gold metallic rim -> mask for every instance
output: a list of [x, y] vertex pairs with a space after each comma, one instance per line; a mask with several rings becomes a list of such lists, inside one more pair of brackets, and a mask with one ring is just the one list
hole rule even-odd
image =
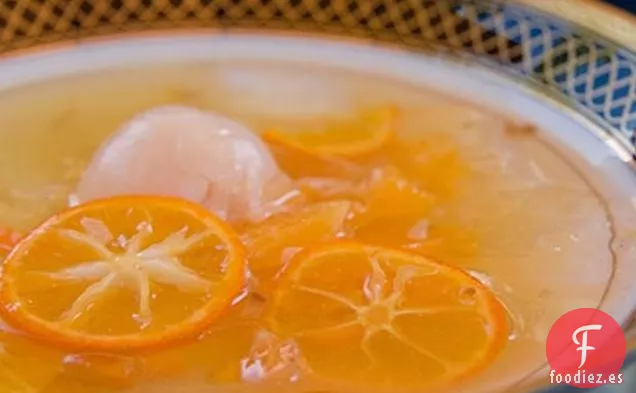
[[636, 51], [636, 16], [599, 0], [512, 0], [527, 6], [559, 17], [569, 22], [577, 24], [594, 32], [631, 50]]

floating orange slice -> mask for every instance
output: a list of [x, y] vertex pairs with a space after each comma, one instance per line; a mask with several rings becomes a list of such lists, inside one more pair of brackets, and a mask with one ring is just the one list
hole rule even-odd
[[228, 225], [200, 206], [180, 199], [156, 197], [117, 197], [88, 203], [63, 212], [49, 219], [22, 240], [4, 260], [0, 294], [0, 313], [7, 322], [46, 342], [73, 349], [118, 351], [161, 346], [193, 336], [212, 323], [232, 302], [243, 289], [246, 269], [244, 249], [238, 237]]
[[272, 329], [281, 336], [295, 339], [312, 370], [328, 378], [355, 385], [395, 387], [404, 386], [421, 388], [440, 383], [449, 383], [471, 374], [487, 365], [499, 352], [507, 339], [508, 324], [504, 310], [491, 291], [463, 271], [409, 252], [346, 241], [337, 241], [300, 252], [292, 260], [273, 299], [270, 312]]
[[267, 131], [262, 134], [263, 139], [270, 143], [291, 146], [306, 151], [328, 156], [336, 156], [348, 158], [360, 157], [378, 151], [388, 142], [395, 132], [395, 124], [397, 116], [397, 109], [391, 106], [366, 111], [356, 120], [334, 120], [319, 129], [296, 132], [283, 132], [275, 130]]

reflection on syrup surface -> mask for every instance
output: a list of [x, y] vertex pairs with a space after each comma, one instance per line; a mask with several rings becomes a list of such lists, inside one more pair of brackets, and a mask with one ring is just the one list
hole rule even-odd
[[[250, 276], [247, 288], [227, 312], [194, 340], [144, 352], [70, 351], [36, 343], [7, 324], [0, 335], [0, 390], [15, 392], [230, 392], [235, 391], [358, 392], [376, 388], [391, 391], [421, 387], [451, 370], [463, 369], [461, 383], [470, 392], [513, 383], [544, 362], [544, 340], [552, 322], [570, 308], [597, 305], [611, 270], [605, 211], [593, 192], [551, 149], [547, 149], [533, 128], [490, 112], [434, 93], [363, 75], [286, 65], [290, 83], [311, 89], [307, 95], [281, 85], [280, 64], [202, 64], [163, 69], [112, 71], [97, 78], [86, 76], [18, 90], [0, 98], [4, 142], [0, 147], [0, 227], [25, 233], [48, 216], [64, 209], [93, 153], [112, 132], [138, 112], [162, 104], [181, 104], [225, 114], [259, 132], [281, 170], [291, 178], [299, 196], [285, 200], [281, 211], [257, 222], [233, 222], [249, 255]], [[430, 260], [450, 266], [448, 271], [426, 265]], [[347, 239], [373, 246], [373, 251], [357, 248]], [[493, 295], [499, 301], [489, 306]]]

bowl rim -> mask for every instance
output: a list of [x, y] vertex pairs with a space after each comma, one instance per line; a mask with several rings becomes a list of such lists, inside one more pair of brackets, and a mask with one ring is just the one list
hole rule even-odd
[[510, 3], [519, 3], [526, 7], [537, 10], [575, 24], [584, 29], [588, 30], [630, 50], [636, 51], [636, 15], [600, 0], [506, 0]]
[[[24, 49], [7, 52], [0, 57], [0, 61], [18, 58], [27, 59], [34, 55], [47, 57], [56, 53], [75, 50], [79, 46], [86, 48], [94, 48], [102, 44], [109, 45], [121, 40], [132, 39], [159, 39], [167, 37], [172, 38], [182, 36], [215, 35], [222, 36], [229, 33], [221, 30], [201, 29], [184, 29], [180, 30], [167, 32], [149, 30], [138, 32], [129, 32], [84, 38], [80, 42], [62, 41], [37, 45]], [[544, 389], [550, 389], [549, 381], [546, 377], [546, 372], [549, 368], [545, 362], [539, 369], [528, 370], [528, 374], [511, 389], [515, 392], [543, 392]], [[294, 32], [294, 36], [306, 39], [313, 39], [326, 40], [325, 36], [316, 34]], [[370, 45], [371, 41], [358, 38], [343, 39], [345, 44], [358, 45]], [[389, 50], [402, 50], [401, 46], [374, 43], [373, 46], [379, 47]], [[235, 29], [229, 34], [238, 35], [244, 34], [248, 36], [256, 33], [252, 30], [248, 31]], [[527, 94], [539, 92], [524, 84], [520, 84], [520, 88]], [[289, 37], [289, 34], [282, 32], [267, 31], [267, 36], [276, 36]], [[591, 132], [597, 128], [590, 124], [587, 128]], [[510, 77], [498, 76], [511, 83]], [[485, 70], [483, 66], [476, 63], [475, 67]], [[636, 309], [630, 309], [632, 315], [636, 313]], [[636, 352], [629, 354], [636, 357]], [[555, 101], [552, 105], [559, 105]], [[626, 162], [627, 166], [632, 162]], [[636, 340], [633, 344], [636, 346]]]

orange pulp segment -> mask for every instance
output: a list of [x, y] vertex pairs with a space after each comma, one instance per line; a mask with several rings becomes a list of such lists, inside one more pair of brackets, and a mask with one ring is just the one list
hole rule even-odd
[[284, 132], [273, 130], [264, 132], [262, 136], [265, 141], [274, 142], [295, 147], [299, 149], [328, 156], [336, 156], [348, 158], [354, 158], [377, 152], [389, 141], [394, 134], [397, 115], [397, 110], [393, 105], [363, 112], [359, 118], [354, 120], [333, 120], [323, 127], [299, 132]]
[[47, 220], [19, 243], [3, 262], [0, 295], [0, 313], [6, 321], [40, 340], [67, 348], [87, 350], [124, 351], [166, 345], [195, 335], [215, 321], [245, 287], [245, 252], [237, 234], [227, 224], [199, 205], [175, 198], [132, 196], [113, 198], [90, 202], [65, 211]]
[[[355, 385], [395, 387], [407, 386], [420, 388], [460, 379], [487, 365], [500, 351], [507, 338], [507, 321], [504, 309], [493, 294], [479, 282], [462, 271], [410, 252], [347, 241], [337, 241], [302, 251], [293, 258], [274, 296], [270, 312], [271, 328], [281, 336], [295, 339], [309, 366], [313, 371], [328, 378]], [[307, 309], [312, 311], [311, 318], [307, 317]]]

